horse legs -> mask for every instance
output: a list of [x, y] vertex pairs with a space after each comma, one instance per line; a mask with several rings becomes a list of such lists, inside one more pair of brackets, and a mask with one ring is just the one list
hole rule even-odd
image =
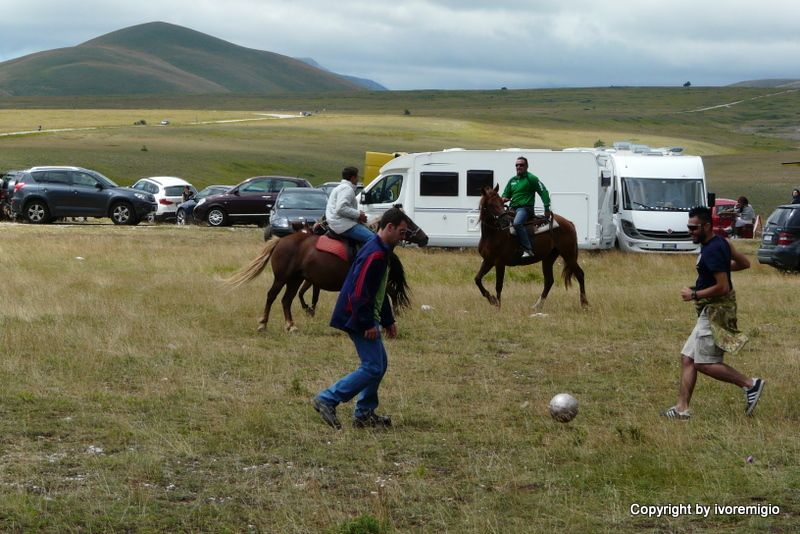
[[571, 269], [574, 273], [578, 281], [580, 290], [580, 301], [582, 308], [586, 309], [589, 305], [588, 300], [585, 293], [585, 289], [584, 272], [578, 264], [577, 259]]
[[[309, 280], [305, 279], [299, 291], [299, 298], [302, 308], [308, 316], [313, 317], [315, 316], [315, 310], [319, 297], [320, 291], [319, 287], [312, 284]], [[312, 287], [312, 302], [310, 307], [306, 304], [304, 297], [305, 294], [310, 287]]]
[[499, 306], [499, 300], [488, 292], [482, 283], [483, 277], [492, 269], [493, 265], [488, 260], [484, 259], [474, 280], [482, 295], [484, 297], [494, 306]]
[[495, 266], [496, 276], [496, 293], [497, 307], [499, 308], [501, 304], [501, 295], [504, 283], [505, 268], [505, 264], [500, 264]]
[[263, 331], [266, 329], [269, 318], [270, 310], [273, 303], [282, 289], [286, 284], [285, 280], [275, 277], [272, 285], [267, 294], [267, 298], [263, 315], [259, 322], [258, 331]]
[[533, 310], [540, 310], [542, 307], [554, 283], [553, 267], [558, 255], [558, 250], [553, 250], [542, 262], [542, 267], [544, 279], [544, 285], [543, 290], [538, 300], [533, 306]]
[[303, 281], [302, 277], [298, 275], [292, 277], [287, 281], [286, 290], [282, 299], [282, 303], [285, 320], [285, 330], [288, 332], [292, 332], [297, 329], [294, 324], [291, 312], [291, 305], [298, 292], [299, 289]]

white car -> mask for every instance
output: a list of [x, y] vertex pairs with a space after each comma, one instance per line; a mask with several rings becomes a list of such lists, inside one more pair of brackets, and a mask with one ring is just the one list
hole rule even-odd
[[181, 178], [165, 176], [142, 178], [135, 183], [132, 188], [144, 191], [153, 194], [156, 200], [157, 205], [157, 209], [154, 215], [154, 221], [162, 221], [176, 218], [177, 206], [184, 201], [183, 193], [185, 187], [188, 187], [192, 195], [196, 194], [197, 192], [194, 186]]

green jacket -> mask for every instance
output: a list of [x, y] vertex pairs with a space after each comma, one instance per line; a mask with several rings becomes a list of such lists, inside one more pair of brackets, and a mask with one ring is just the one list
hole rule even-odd
[[511, 200], [510, 206], [514, 208], [524, 206], [534, 206], [536, 193], [541, 197], [545, 210], [549, 210], [551, 203], [549, 193], [545, 186], [541, 182], [538, 177], [530, 173], [527, 173], [521, 177], [516, 175], [511, 178], [504, 190], [502, 196]]

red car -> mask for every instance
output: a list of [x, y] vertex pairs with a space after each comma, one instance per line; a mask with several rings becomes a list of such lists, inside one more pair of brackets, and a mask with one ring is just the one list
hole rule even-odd
[[[723, 198], [716, 198], [714, 207], [712, 209], [712, 229], [715, 234], [724, 237], [729, 237], [730, 235], [727, 230], [733, 227], [736, 220], [736, 216], [735, 208], [737, 201], [735, 200]], [[738, 237], [747, 238], [753, 238], [753, 226], [749, 225], [740, 228]]]

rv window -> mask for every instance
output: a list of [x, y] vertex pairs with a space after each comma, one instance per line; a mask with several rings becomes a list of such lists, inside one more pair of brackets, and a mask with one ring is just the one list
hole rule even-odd
[[467, 196], [480, 196], [484, 186], [493, 187], [494, 183], [493, 174], [493, 170], [467, 170]]
[[457, 172], [423, 172], [420, 176], [420, 196], [458, 196], [459, 192], [458, 187], [458, 179], [459, 177]]

